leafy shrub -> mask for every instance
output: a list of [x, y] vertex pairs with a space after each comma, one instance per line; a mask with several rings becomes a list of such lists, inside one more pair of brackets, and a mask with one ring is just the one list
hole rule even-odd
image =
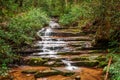
[[49, 19], [46, 13], [40, 9], [31, 9], [30, 11], [16, 16], [10, 19], [11, 20], [9, 25], [8, 30], [9, 31], [8, 34], [10, 35], [10, 39], [18, 45], [20, 45], [22, 43], [29, 43], [30, 40], [32, 40], [32, 38], [35, 34], [35, 31], [39, 29], [45, 25], [46, 24], [47, 24]]
[[[110, 67], [109, 71], [110, 75], [109, 78], [110, 76], [110, 80], [120, 80], [120, 54], [110, 54], [108, 55], [113, 57], [112, 62], [113, 60], [113, 62]], [[105, 69], [103, 70], [106, 70], [106, 66]]]
[[31, 43], [36, 32], [38, 30], [46, 24], [48, 23], [49, 19], [49, 18], [45, 12], [40, 9], [36, 9], [34, 8], [27, 12], [19, 14], [11, 18], [10, 19], [9, 24], [8, 26], [0, 27], [0, 64], [2, 70], [0, 73], [0, 75], [2, 75], [1, 73], [4, 73], [2, 71], [6, 71], [2, 69], [7, 69], [5, 67], [1, 65], [2, 64], [6, 64], [6, 67], [8, 63], [12, 61], [15, 57], [16, 56], [12, 53], [15, 53], [15, 49], [20, 49], [26, 45]]

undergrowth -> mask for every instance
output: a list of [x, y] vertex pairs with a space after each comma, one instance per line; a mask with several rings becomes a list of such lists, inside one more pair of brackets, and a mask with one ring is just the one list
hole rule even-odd
[[[114, 54], [112, 53], [107, 56], [109, 58], [111, 55], [112, 57], [112, 64], [110, 65], [109, 74], [109, 79], [112, 80], [120, 80], [120, 54]], [[106, 68], [105, 66], [104, 71], [106, 71], [107, 67]]]
[[79, 21], [79, 22], [83, 20], [84, 20], [83, 25], [85, 21], [85, 20], [92, 19], [93, 15], [93, 14], [92, 10], [93, 12], [92, 8], [93, 9], [90, 5], [90, 3], [82, 2], [81, 4], [77, 5], [72, 5], [72, 7], [70, 8], [68, 8], [68, 12], [61, 15], [60, 17], [60, 21], [59, 22], [63, 25], [68, 25], [69, 23], [69, 25], [74, 23], [75, 22]]
[[17, 55], [17, 50], [22, 48], [23, 47], [28, 45], [31, 44], [32, 40], [34, 40], [34, 38], [36, 31], [40, 29], [46, 24], [48, 24], [49, 20], [49, 18], [46, 13], [47, 12], [40, 10], [42, 9], [32, 8], [31, 10], [23, 13], [18, 14], [15, 16], [9, 19], [9, 22], [7, 26], [0, 26], [0, 68], [1, 66], [0, 71], [0, 75], [7, 75], [3, 73], [6, 72], [7, 66], [8, 63], [12, 62], [14, 58], [18, 58], [14, 55]]

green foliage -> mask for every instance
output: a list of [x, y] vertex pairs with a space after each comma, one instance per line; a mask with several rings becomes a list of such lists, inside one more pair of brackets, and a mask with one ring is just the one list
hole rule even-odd
[[43, 28], [43, 25], [47, 24], [49, 19], [46, 13], [40, 9], [31, 9], [30, 11], [25, 13], [21, 13], [21, 14], [14, 17], [10, 19], [10, 23], [8, 29], [9, 33], [8, 31], [9, 36], [10, 34], [9, 38], [18, 45], [26, 43], [26, 44], [30, 42], [31, 39], [32, 41], [32, 37], [35, 35], [35, 31], [41, 28], [42, 26]]
[[119, 47], [120, 35], [119, 37], [120, 31], [120, 27], [119, 29], [120, 23], [120, 19], [119, 21], [120, 17], [120, 13], [119, 6], [118, 6], [120, 3], [120, 1], [118, 0], [112, 1], [114, 0], [99, 0], [100, 3], [99, 4], [95, 9], [94, 11], [95, 13], [95, 18], [99, 20], [99, 25], [97, 26], [100, 26], [98, 30], [97, 31], [96, 36], [96, 40], [100, 40], [105, 39], [109, 41], [110, 41], [109, 44], [109, 46], [114, 48], [116, 47], [114, 46]]
[[3, 22], [5, 18], [6, 19], [8, 18], [6, 17], [12, 16], [12, 14], [16, 11], [17, 7], [17, 4], [14, 3], [14, 0], [0, 0], [0, 22]]
[[[113, 63], [111, 65], [109, 70], [110, 76], [109, 75], [110, 79], [111, 80], [120, 80], [120, 54], [109, 54], [108, 58], [110, 56], [112, 56], [113, 59], [112, 60]], [[105, 69], [103, 70], [106, 70], [106, 66]]]
[[92, 7], [90, 7], [90, 4], [86, 2], [84, 2], [78, 5], [70, 5], [73, 7], [69, 8], [68, 13], [63, 14], [60, 18], [60, 23], [64, 25], [72, 24], [74, 22], [86, 19], [87, 17], [87, 19], [92, 18], [92, 13], [93, 15], [92, 11]]
[[1, 69], [2, 69], [0, 73], [1, 75], [5, 75], [3, 71], [5, 71], [6, 74], [6, 72], [5, 68], [6, 70], [5, 64], [7, 64], [13, 60], [14, 58], [18, 58], [12, 53], [15, 53], [15, 49], [20, 49], [26, 45], [30, 44], [33, 39], [34, 39], [35, 33], [38, 30], [46, 24], [48, 23], [49, 19], [49, 18], [45, 12], [40, 9], [38, 9], [34, 8], [27, 12], [19, 14], [11, 18], [10, 17], [9, 25], [7, 26], [1, 26], [0, 29], [0, 64], [4, 63], [4, 65], [2, 65]]
[[0, 75], [4, 77], [7, 76], [8, 76], [8, 68], [6, 64], [4, 63], [3, 63], [0, 69]]

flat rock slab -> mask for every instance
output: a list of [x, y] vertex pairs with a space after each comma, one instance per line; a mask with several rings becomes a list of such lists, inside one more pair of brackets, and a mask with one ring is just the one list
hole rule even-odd
[[56, 54], [61, 55], [74, 55], [87, 54], [94, 54], [101, 53], [105, 53], [105, 50], [92, 50], [88, 49], [90, 50], [78, 50], [67, 52], [59, 52]]
[[62, 71], [55, 69], [50, 69], [52, 70], [47, 70], [35, 73], [34, 77], [35, 75], [35, 78], [46, 77], [50, 76], [57, 75], [70, 76], [74, 74], [74, 72], [70, 71]]
[[22, 73], [27, 74], [34, 74], [38, 72], [38, 70], [27, 69], [29, 70], [25, 70], [21, 71]]
[[56, 75], [62, 74], [58, 71], [54, 70], [44, 70], [46, 71], [37, 72], [34, 76], [36, 77], [34, 78], [46, 77]]
[[77, 61], [71, 62], [71, 65], [78, 66], [90, 67], [94, 67], [100, 64], [99, 63], [99, 62], [95, 60], [91, 60], [93, 61]]

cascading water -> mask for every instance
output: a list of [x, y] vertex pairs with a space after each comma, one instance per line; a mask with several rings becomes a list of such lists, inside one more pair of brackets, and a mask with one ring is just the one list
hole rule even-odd
[[64, 60], [61, 61], [67, 65], [66, 68], [66, 69], [71, 70], [79, 69], [75, 66], [73, 66], [68, 62], [70, 61]]
[[[43, 36], [41, 36], [43, 44], [42, 48], [43, 52], [43, 54], [48, 54], [49, 57], [58, 57], [55, 55], [56, 53], [54, 50], [55, 45], [52, 45], [48, 43], [53, 43], [53, 41], [50, 37], [51, 33], [52, 33], [52, 29], [50, 28], [46, 28], [45, 32], [44, 32]], [[52, 49], [51, 51], [49, 48], [50, 46]]]
[[[66, 46], [66, 42], [59, 39], [54, 40], [51, 36], [52, 36], [53, 29], [56, 28], [60, 28], [60, 25], [57, 23], [53, 21], [50, 21], [49, 26], [49, 27], [41, 29], [38, 33], [38, 34], [42, 39], [42, 44], [43, 42], [42, 47], [43, 52], [39, 53], [40, 54], [44, 57], [45, 55], [46, 57], [46, 53], [48, 57], [52, 57], [56, 58], [60, 57], [57, 55], [57, 52], [61, 49], [57, 48], [56, 50], [56, 47], [64, 46], [65, 47]], [[71, 65], [69, 61], [65, 60], [60, 60], [66, 65], [66, 69], [69, 70], [74, 70], [78, 68], [76, 67]], [[64, 44], [59, 44], [62, 43]], [[43, 35], [40, 35], [41, 34]]]

